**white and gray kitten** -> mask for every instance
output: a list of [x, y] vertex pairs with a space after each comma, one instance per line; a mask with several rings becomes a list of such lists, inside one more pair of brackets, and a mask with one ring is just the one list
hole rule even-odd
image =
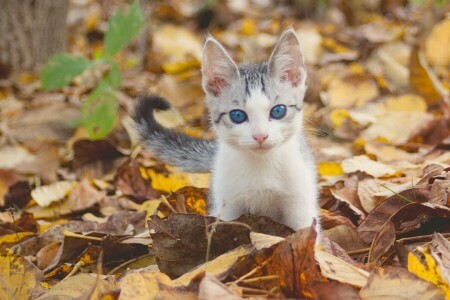
[[220, 43], [211, 37], [207, 39], [203, 51], [202, 72], [203, 76], [202, 83], [213, 129], [217, 136], [217, 140], [196, 139], [181, 133], [166, 129], [156, 122], [152, 113], [153, 109], [168, 109], [171, 105], [165, 100], [157, 96], [150, 96], [140, 100], [135, 111], [134, 118], [143, 143], [155, 155], [165, 162], [179, 167], [188, 172], [213, 172], [210, 199], [210, 214], [225, 220], [233, 220], [246, 213], [268, 216], [295, 229], [309, 226], [318, 217], [316, 172], [314, 159], [304, 135], [302, 124], [303, 115], [302, 110], [304, 97], [306, 90], [306, 69], [299, 41], [292, 29], [288, 29], [281, 35], [268, 62], [259, 64], [237, 66]]

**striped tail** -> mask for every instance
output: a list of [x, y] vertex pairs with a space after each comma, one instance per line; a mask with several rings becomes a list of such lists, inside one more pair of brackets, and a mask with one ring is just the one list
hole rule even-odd
[[216, 150], [216, 142], [212, 140], [194, 138], [182, 133], [171, 130], [160, 125], [155, 119], [153, 113], [153, 109], [164, 110], [168, 110], [171, 106], [164, 98], [157, 96], [148, 96], [140, 99], [135, 108], [133, 116], [141, 140], [144, 146], [165, 163], [179, 167], [186, 172], [193, 172], [198, 173], [209, 172], [212, 170], [213, 160]]

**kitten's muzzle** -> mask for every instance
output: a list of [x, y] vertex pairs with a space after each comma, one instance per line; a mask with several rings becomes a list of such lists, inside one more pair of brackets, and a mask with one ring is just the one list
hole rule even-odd
[[260, 146], [262, 145], [264, 141], [268, 138], [268, 134], [255, 134], [251, 136], [253, 137], [253, 139], [257, 141]]

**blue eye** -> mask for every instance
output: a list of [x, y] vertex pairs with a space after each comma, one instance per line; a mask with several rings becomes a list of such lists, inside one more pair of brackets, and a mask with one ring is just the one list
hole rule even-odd
[[277, 105], [273, 107], [270, 112], [270, 117], [274, 119], [282, 119], [286, 114], [287, 110], [285, 105]]
[[229, 112], [229, 116], [232, 122], [236, 124], [240, 124], [247, 120], [247, 116], [245, 112], [241, 110], [237, 110], [237, 109]]

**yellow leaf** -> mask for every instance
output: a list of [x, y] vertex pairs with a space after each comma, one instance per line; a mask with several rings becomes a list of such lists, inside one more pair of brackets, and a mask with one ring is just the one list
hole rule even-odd
[[450, 67], [450, 19], [448, 18], [443, 20], [434, 26], [431, 33], [426, 40], [425, 55], [430, 64], [438, 66], [446, 67]]
[[348, 111], [346, 109], [342, 109], [338, 108], [331, 111], [329, 116], [333, 127], [337, 128], [341, 126], [343, 126], [342, 125], [347, 118], [348, 120], [349, 115]]
[[0, 254], [0, 299], [30, 299], [32, 291], [41, 279], [42, 274], [37, 268], [22, 257], [14, 255], [13, 251], [9, 249], [5, 249]]
[[320, 176], [340, 176], [343, 174], [343, 170], [340, 164], [341, 163], [331, 162], [320, 162], [318, 165], [318, 172]]
[[385, 104], [386, 110], [390, 112], [403, 111], [403, 112], [416, 111], [427, 112], [427, 105], [424, 99], [418, 95], [412, 94], [405, 94], [395, 97], [388, 97]]
[[17, 243], [26, 237], [34, 235], [34, 233], [32, 232], [16, 232], [18, 233], [13, 233], [4, 235], [0, 237], [0, 245], [5, 244], [13, 244]]
[[425, 59], [422, 51], [419, 51], [418, 47], [414, 47], [412, 51], [410, 58], [410, 74], [409, 78], [411, 87], [424, 97], [429, 104], [433, 104], [441, 98], [445, 96], [449, 96], [450, 92], [439, 80], [434, 72], [429, 66]]
[[188, 29], [186, 27], [170, 25], [164, 25], [154, 30], [153, 40], [153, 44], [156, 52], [162, 55], [166, 59], [172, 62], [177, 62], [184, 61], [188, 57], [193, 57], [200, 61], [202, 49], [202, 42], [198, 36]]
[[424, 258], [422, 260], [411, 251], [408, 255], [408, 271], [416, 275], [421, 278], [434, 284], [440, 288], [446, 296], [446, 300], [450, 300], [450, 286], [448, 280], [444, 279], [442, 274], [440, 262], [438, 262], [428, 247], [426, 248], [420, 247], [416, 249]]
[[256, 34], [256, 22], [254, 19], [246, 18], [245, 18], [242, 23], [242, 25], [240, 29], [240, 32], [244, 35], [251, 36], [255, 34]]
[[170, 173], [169, 175], [158, 173], [153, 169], [150, 168], [146, 170], [148, 178], [151, 178], [151, 184], [153, 188], [160, 191], [169, 192], [175, 191], [190, 184], [187, 175], [184, 173]]
[[161, 64], [163, 69], [166, 73], [171, 74], [177, 74], [188, 70], [192, 68], [199, 68], [200, 66], [200, 61], [197, 59], [192, 57], [187, 59], [183, 61], [169, 62]]
[[369, 78], [357, 75], [352, 75], [342, 79], [338, 78], [333, 79], [330, 83], [327, 90], [328, 96], [328, 104], [332, 107], [341, 108], [360, 107], [375, 98], [379, 95], [379, 91], [375, 81]]
[[191, 271], [179, 277], [173, 281], [175, 285], [182, 285], [187, 286], [191, 281], [195, 277], [199, 274], [203, 272], [208, 272], [209, 274], [216, 275], [222, 274], [237, 262], [239, 258], [248, 254], [252, 251], [253, 248], [247, 245], [242, 245], [235, 249], [223, 254], [216, 258], [199, 266]]

